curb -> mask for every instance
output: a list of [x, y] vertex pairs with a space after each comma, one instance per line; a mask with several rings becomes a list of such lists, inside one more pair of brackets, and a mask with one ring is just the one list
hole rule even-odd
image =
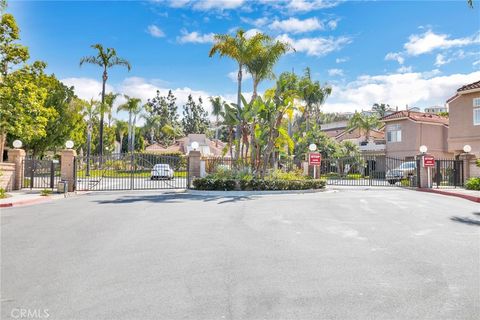
[[424, 188], [419, 188], [416, 190], [423, 192], [434, 193], [449, 196], [457, 197], [461, 198], [475, 202], [480, 203], [480, 197], [452, 192], [448, 192], [448, 191], [434, 189]]
[[0, 208], [8, 208], [13, 207], [30, 205], [42, 203], [51, 201], [63, 198], [66, 198], [62, 195], [52, 195], [50, 196], [39, 196], [35, 198], [28, 199], [9, 202], [0, 203]]
[[306, 194], [328, 192], [338, 192], [335, 190], [320, 189], [316, 190], [311, 189], [305, 190], [272, 190], [264, 191], [260, 190], [254, 191], [218, 191], [214, 190], [210, 191], [197, 190], [189, 189], [186, 193], [194, 195], [199, 195], [222, 196], [252, 196], [273, 195], [296, 194]]

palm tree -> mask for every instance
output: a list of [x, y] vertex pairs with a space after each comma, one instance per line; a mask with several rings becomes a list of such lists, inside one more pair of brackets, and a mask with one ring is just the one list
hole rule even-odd
[[379, 119], [375, 116], [367, 116], [363, 115], [360, 113], [356, 112], [352, 118], [350, 120], [348, 126], [348, 130], [357, 129], [359, 129], [361, 133], [363, 131], [365, 134], [365, 142], [368, 142], [370, 136], [370, 132], [375, 129], [379, 126]]
[[83, 114], [86, 119], [87, 129], [87, 160], [86, 175], [89, 176], [90, 170], [90, 165], [91, 143], [91, 138], [94, 125], [97, 120], [98, 122], [99, 109], [98, 111], [99, 102], [92, 99], [89, 102], [85, 101], [83, 102], [84, 106], [83, 110]]
[[279, 41], [274, 41], [267, 36], [264, 40], [265, 44], [261, 42], [257, 43], [257, 48], [254, 56], [250, 60], [246, 62], [246, 70], [252, 75], [253, 85], [252, 101], [256, 99], [257, 95], [257, 89], [260, 82], [266, 79], [274, 79], [273, 67], [278, 61], [282, 55], [293, 49], [290, 44]]
[[318, 122], [320, 114], [320, 106], [324, 103], [326, 99], [331, 93], [331, 88], [329, 87], [322, 88], [322, 87], [318, 81], [312, 81], [310, 69], [306, 68], [304, 72], [304, 75], [300, 81], [299, 85], [300, 93], [302, 99], [306, 104], [303, 112], [303, 116], [306, 122], [306, 131], [308, 132], [310, 127], [309, 120], [311, 114], [315, 112], [316, 118], [317, 116], [316, 122]]
[[136, 120], [138, 115], [142, 112], [143, 108], [141, 104], [141, 100], [137, 98], [131, 98], [127, 95], [123, 95], [128, 101], [118, 107], [117, 112], [122, 111], [126, 111], [129, 113], [128, 130], [128, 148], [130, 152], [134, 152], [135, 140], [135, 136]]
[[473, 9], [473, 0], [467, 0], [467, 2], [471, 9], [472, 7]]
[[218, 140], [219, 119], [222, 114], [225, 107], [226, 102], [222, 100], [221, 97], [210, 97], [209, 99], [212, 106], [212, 110], [211, 114], [216, 117], [215, 130], [215, 139]]
[[105, 103], [103, 106], [102, 111], [107, 114], [108, 122], [108, 126], [110, 127], [112, 123], [113, 117], [112, 115], [113, 105], [115, 101], [120, 95], [119, 93], [109, 93], [105, 95]]
[[115, 128], [116, 130], [116, 134], [117, 134], [119, 138], [120, 148], [120, 153], [121, 153], [123, 145], [123, 139], [126, 133], [127, 135], [128, 131], [128, 124], [126, 121], [118, 120], [117, 119]]
[[[94, 56], [86, 56], [80, 59], [80, 67], [85, 63], [97, 65], [103, 68], [102, 82], [101, 103], [102, 109], [105, 103], [105, 89], [106, 83], [108, 79], [108, 69], [117, 66], [124, 66], [130, 71], [131, 67], [130, 63], [126, 60], [117, 56], [116, 50], [113, 48], [109, 48], [105, 49], [101, 44], [95, 44], [90, 47], [97, 50], [97, 54]], [[99, 155], [102, 156], [103, 152], [103, 138], [104, 114], [102, 111], [100, 114], [99, 143]]]
[[[268, 37], [260, 32], [249, 38], [246, 36], [246, 32], [242, 29], [238, 29], [234, 38], [228, 34], [218, 34], [214, 36], [215, 43], [210, 50], [209, 55], [211, 57], [218, 53], [221, 57], [226, 56], [235, 60], [238, 64], [237, 87], [237, 106], [241, 106], [241, 96], [242, 70], [246, 65], [255, 55], [260, 43]], [[240, 140], [240, 129], [237, 125], [236, 136], [236, 140]], [[235, 155], [238, 156], [238, 149]]]
[[383, 118], [386, 114], [386, 113], [390, 108], [391, 107], [387, 104], [381, 103], [382, 104], [374, 103], [372, 107], [372, 111], [374, 111], [378, 114], [380, 118]]
[[161, 124], [161, 118], [158, 114], [153, 114], [145, 113], [140, 116], [145, 120], [144, 130], [145, 128], [147, 132], [148, 130], [150, 144], [153, 144], [155, 141], [155, 134], [159, 131]]

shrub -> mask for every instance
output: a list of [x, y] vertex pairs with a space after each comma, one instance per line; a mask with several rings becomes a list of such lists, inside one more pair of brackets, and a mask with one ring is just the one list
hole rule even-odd
[[471, 190], [480, 190], [480, 177], [475, 177], [477, 178], [471, 178], [466, 181], [465, 185], [466, 189]]
[[360, 174], [347, 174], [347, 179], [357, 180], [362, 178], [362, 175]]
[[43, 196], [48, 196], [52, 194], [52, 190], [50, 189], [43, 189], [42, 191], [41, 189], [40, 195]]
[[8, 196], [5, 189], [4, 188], [0, 188], [0, 199], [8, 198], [6, 197]]
[[322, 179], [284, 180], [286, 179], [254, 179], [256, 178], [239, 180], [227, 179], [218, 179], [210, 177], [198, 178], [193, 181], [194, 188], [200, 190], [223, 190], [227, 191], [234, 190], [238, 187], [242, 190], [298, 190], [317, 189], [321, 189], [325, 187], [326, 181]]

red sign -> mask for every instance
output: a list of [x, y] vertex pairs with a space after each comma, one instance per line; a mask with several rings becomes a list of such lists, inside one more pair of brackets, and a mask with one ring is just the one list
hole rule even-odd
[[308, 157], [309, 163], [309, 165], [320, 165], [321, 163], [321, 158], [322, 158], [320, 153], [309, 153], [309, 159]]
[[435, 165], [435, 158], [433, 156], [429, 155], [425, 155], [424, 157], [423, 155], [423, 167], [434, 167]]

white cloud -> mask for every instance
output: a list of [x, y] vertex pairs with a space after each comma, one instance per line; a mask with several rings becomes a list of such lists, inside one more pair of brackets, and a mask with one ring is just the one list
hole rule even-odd
[[437, 66], [441, 66], [457, 60], [465, 59], [465, 58], [473, 56], [477, 56], [478, 58], [478, 52], [465, 52], [465, 51], [461, 49], [454, 52], [450, 52], [440, 53], [436, 55], [436, 59], [434, 64]]
[[179, 43], [201, 43], [199, 44], [208, 43], [213, 43], [214, 41], [214, 33], [202, 34], [198, 32], [194, 31], [195, 32], [189, 32], [185, 30], [181, 30], [182, 35], [176, 38]]
[[448, 63], [449, 62], [451, 61], [447, 60], [446, 60], [444, 55], [442, 54], [437, 54], [435, 64], [437, 66], [441, 66]]
[[473, 62], [472, 65], [475, 66], [480, 65], [480, 60], [477, 60]]
[[329, 69], [328, 72], [329, 76], [343, 76], [344, 74], [343, 70], [341, 69], [337, 69], [333, 68], [335, 69]]
[[293, 34], [307, 32], [318, 30], [323, 30], [324, 26], [316, 17], [312, 17], [314, 18], [309, 18], [304, 20], [300, 20], [296, 18], [291, 18], [284, 20], [277, 20], [273, 21], [270, 25], [270, 29], [290, 33], [295, 33]]
[[343, 63], [349, 60], [349, 58], [347, 57], [343, 58], [336, 58], [335, 62], [338, 64]]
[[[232, 81], [236, 83], [237, 81], [238, 74], [238, 70], [233, 70], [235, 71], [230, 72], [227, 74], [228, 78], [232, 80]], [[243, 68], [242, 77], [242, 82], [245, 80], [251, 79], [252, 77], [250, 73], [249, 73], [244, 69]]]
[[392, 52], [388, 53], [387, 54], [385, 57], [385, 60], [392, 60], [396, 61], [400, 64], [403, 64], [404, 62], [404, 58], [402, 54], [401, 53], [397, 53]]
[[396, 72], [401, 73], [407, 73], [412, 72], [412, 66], [402, 66], [396, 70], [398, 71]]
[[254, 28], [250, 29], [245, 32], [245, 37], [248, 39], [256, 35], [257, 34], [262, 32], [261, 30]]
[[[170, 0], [168, 2], [170, 7], [177, 8], [191, 7], [193, 9], [202, 11], [215, 10], [234, 9], [239, 7], [243, 5], [245, 1], [243, 0], [199, 0], [201, 1], [193, 0]], [[156, 2], [162, 2], [161, 0]]]
[[148, 29], [148, 32], [151, 36], [159, 38], [164, 37], [165, 37], [165, 34], [158, 26], [154, 25], [149, 25], [147, 31]]
[[[95, 100], [101, 100], [102, 82], [94, 79], [88, 78], [77, 78], [74, 77], [70, 78], [65, 78], [60, 80], [67, 86], [74, 86], [75, 90], [75, 94], [80, 98], [86, 100], [94, 99]], [[107, 83], [106, 86], [106, 93], [114, 91], [112, 86]]]
[[330, 37], [326, 38], [322, 37], [302, 38], [297, 40], [290, 38], [286, 33], [276, 38], [278, 40], [283, 41], [291, 44], [296, 51], [300, 52], [304, 52], [310, 56], [324, 56], [332, 52], [339, 50], [351, 42], [350, 38], [344, 36], [336, 38], [334, 37]]
[[305, 12], [314, 10], [330, 8], [338, 5], [341, 2], [337, 0], [288, 0], [285, 6], [291, 12]]
[[432, 105], [443, 105], [447, 99], [455, 93], [457, 89], [463, 85], [476, 81], [480, 78], [480, 71], [475, 72], [468, 74], [453, 74], [446, 76], [438, 76], [438, 69], [433, 72], [423, 73], [398, 73], [386, 75], [365, 75], [359, 77], [354, 81], [342, 86], [334, 86], [332, 93], [324, 106], [324, 110], [330, 112], [341, 112], [352, 111], [370, 108], [373, 103], [382, 102], [390, 104], [392, 106], [398, 106], [401, 110], [405, 105], [422, 107]]
[[327, 26], [332, 30], [336, 29], [338, 25], [338, 20], [330, 20], [329, 22], [328, 20]]
[[267, 24], [268, 22], [268, 18], [266, 17], [259, 18], [257, 19], [253, 19], [242, 17], [240, 18], [242, 22], [252, 25], [258, 28], [263, 26]]
[[480, 33], [476, 33], [476, 34], [469, 37], [453, 39], [451, 39], [449, 35], [443, 34], [435, 34], [432, 30], [428, 30], [424, 33], [419, 35], [411, 35], [408, 42], [404, 44], [404, 48], [409, 55], [415, 56], [431, 52], [438, 49], [446, 49], [454, 47], [459, 47], [476, 44], [480, 44]]

